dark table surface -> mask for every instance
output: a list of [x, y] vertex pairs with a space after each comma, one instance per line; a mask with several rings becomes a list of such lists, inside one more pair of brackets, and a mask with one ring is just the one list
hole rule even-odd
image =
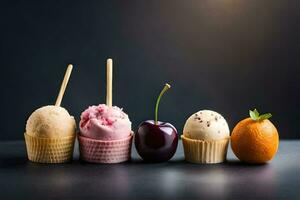
[[184, 157], [181, 140], [176, 154], [171, 161], [165, 163], [149, 164], [142, 162], [134, 149], [132, 154], [133, 158], [131, 162], [109, 165], [83, 163], [78, 160], [78, 146], [75, 147], [74, 162], [66, 164], [38, 164], [27, 161], [24, 141], [0, 142], [0, 178], [1, 190], [0, 195], [1, 199], [21, 198], [40, 199], [143, 199], [279, 199], [300, 199], [300, 141], [281, 141], [277, 156], [268, 164], [262, 165], [247, 165], [239, 162], [229, 149], [228, 161], [222, 164], [206, 165], [191, 164], [184, 161]]

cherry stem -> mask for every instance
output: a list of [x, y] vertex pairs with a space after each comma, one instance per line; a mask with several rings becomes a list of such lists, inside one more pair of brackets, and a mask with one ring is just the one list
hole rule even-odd
[[161, 91], [157, 99], [155, 109], [155, 121], [154, 121], [157, 126], [158, 120], [158, 109], [160, 101], [161, 98], [166, 91], [172, 87], [167, 83], [166, 83], [164, 87]]

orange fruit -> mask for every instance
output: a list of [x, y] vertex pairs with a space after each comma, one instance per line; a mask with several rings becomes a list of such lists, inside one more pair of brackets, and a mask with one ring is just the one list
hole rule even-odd
[[256, 164], [264, 163], [272, 159], [275, 155], [278, 149], [279, 143], [279, 137], [278, 132], [276, 128], [268, 118], [272, 116], [269, 114], [259, 115], [256, 109], [254, 111], [250, 111], [250, 117], [243, 120], [238, 123], [233, 130], [231, 136], [231, 146], [234, 153], [241, 161], [249, 163]]

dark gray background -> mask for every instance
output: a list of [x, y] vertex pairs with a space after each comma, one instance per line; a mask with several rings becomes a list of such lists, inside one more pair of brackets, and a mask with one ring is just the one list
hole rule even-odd
[[165, 82], [169, 82], [173, 87], [161, 100], [159, 120], [173, 123], [180, 133], [187, 117], [200, 109], [210, 109], [220, 112], [228, 120], [231, 130], [239, 120], [248, 116], [248, 109], [256, 107], [263, 112], [270, 112], [274, 115], [271, 120], [276, 124], [282, 138], [300, 138], [298, 125], [300, 97], [299, 93], [300, 17], [300, 1], [272, 0], [252, 0], [248, 1], [232, 0], [204, 0], [184, 1], [178, 0], [158, 1], [49, 1], [31, 1], [1, 1], [0, 12], [0, 32], [1, 102], [2, 109], [0, 135], [0, 140], [22, 139], [26, 120], [35, 109], [41, 106], [54, 103], [67, 65], [72, 62], [75, 67], [62, 104], [78, 120], [81, 112], [89, 105], [105, 102], [105, 59], [111, 56], [114, 60], [114, 104], [124, 108], [129, 115], [135, 129], [139, 122], [154, 118], [153, 113], [156, 97]]

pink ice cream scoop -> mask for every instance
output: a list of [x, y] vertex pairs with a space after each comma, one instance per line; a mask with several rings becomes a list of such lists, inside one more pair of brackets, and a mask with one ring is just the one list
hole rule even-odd
[[91, 106], [86, 109], [81, 115], [80, 128], [80, 134], [85, 137], [98, 140], [102, 140], [106, 141], [113, 140], [118, 140], [126, 138], [130, 136], [131, 132], [131, 123], [129, 119], [127, 114], [122, 111], [123, 110], [116, 106], [109, 107], [105, 104], [101, 104], [97, 106]]

